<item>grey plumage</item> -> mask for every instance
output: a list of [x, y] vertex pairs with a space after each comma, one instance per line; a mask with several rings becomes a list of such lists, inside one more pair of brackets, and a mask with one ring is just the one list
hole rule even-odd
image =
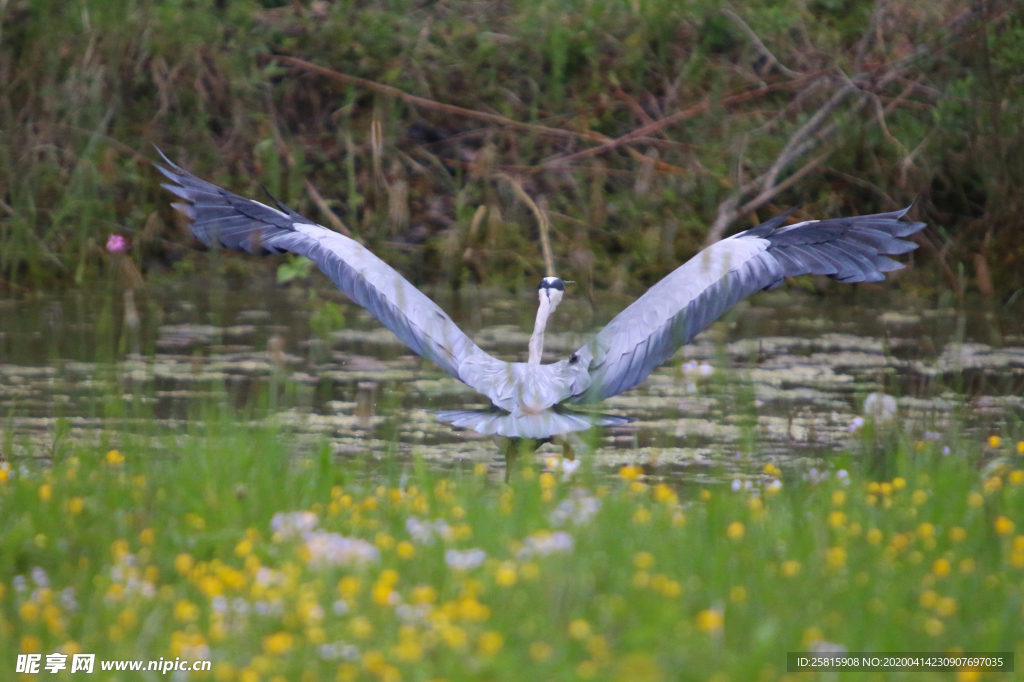
[[444, 413], [443, 419], [488, 432], [532, 437], [545, 424], [606, 423], [592, 416], [558, 410], [553, 417], [538, 416], [563, 403], [592, 403], [631, 389], [737, 302], [757, 291], [779, 286], [785, 278], [807, 274], [826, 275], [843, 282], [874, 282], [903, 265], [888, 257], [912, 251], [917, 245], [903, 239], [923, 228], [925, 224], [900, 221], [907, 210], [874, 215], [803, 222], [785, 226], [786, 213], [708, 247], [648, 290], [568, 359], [546, 365], [538, 364], [546, 321], [561, 299], [560, 279], [546, 277], [538, 291], [541, 303], [531, 345], [531, 363], [507, 363], [492, 357], [471, 341], [438, 306], [385, 263], [355, 241], [309, 221], [281, 204], [277, 209], [231, 193], [188, 173], [165, 158], [169, 168], [155, 166], [173, 183], [162, 185], [185, 202], [172, 205], [192, 219], [192, 231], [203, 243], [259, 255], [288, 252], [308, 257], [352, 300], [365, 308], [416, 353], [435, 362], [450, 374], [487, 396], [502, 413], [467, 411]]

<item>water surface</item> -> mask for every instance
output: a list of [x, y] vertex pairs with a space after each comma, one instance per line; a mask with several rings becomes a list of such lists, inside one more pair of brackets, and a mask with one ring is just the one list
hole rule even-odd
[[[122, 290], [72, 291], [54, 295], [8, 294], [0, 301], [0, 400], [6, 456], [53, 452], [55, 442], [102, 436], [115, 443], [119, 433], [180, 434], [209, 402], [224, 403], [287, 428], [299, 451], [327, 440], [339, 455], [410, 456], [414, 453], [441, 464], [477, 461], [500, 464], [499, 452], [489, 437], [454, 430], [432, 417], [433, 410], [486, 406], [485, 398], [412, 353], [361, 309], [319, 284], [313, 300], [306, 285], [279, 286], [271, 282], [234, 287], [216, 277], [207, 280], [175, 281], [137, 292], [127, 309]], [[899, 400], [896, 424], [914, 438], [947, 438], [952, 423], [980, 440], [1022, 420], [1024, 409], [1024, 323], [987, 302], [936, 301], [863, 287], [829, 287], [823, 296], [790, 287], [758, 295], [738, 306], [637, 388], [600, 404], [601, 411], [635, 417], [636, 423], [595, 433], [593, 461], [606, 466], [640, 461], [663, 473], [686, 478], [727, 477], [759, 471], [767, 461], [788, 467], [829, 458], [858, 438], [850, 429], [869, 392], [886, 392]], [[524, 360], [535, 307], [534, 292], [518, 297], [502, 291], [469, 287], [457, 293], [437, 294], [439, 302], [482, 348], [504, 359]], [[598, 311], [571, 287], [550, 325], [545, 348], [551, 361], [567, 356], [632, 299], [608, 294]], [[341, 307], [345, 328], [319, 336], [311, 331], [310, 317], [327, 300]], [[561, 451], [547, 443], [539, 456]]]

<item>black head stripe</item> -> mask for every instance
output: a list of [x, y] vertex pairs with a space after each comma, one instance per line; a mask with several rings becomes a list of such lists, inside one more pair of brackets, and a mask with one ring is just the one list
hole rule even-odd
[[556, 277], [543, 277], [537, 289], [543, 289], [548, 288], [560, 291], [564, 291], [564, 281]]

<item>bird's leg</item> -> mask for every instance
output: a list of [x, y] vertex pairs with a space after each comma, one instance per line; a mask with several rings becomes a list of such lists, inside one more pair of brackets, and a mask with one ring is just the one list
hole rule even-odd
[[508, 438], [505, 447], [505, 459], [506, 465], [505, 482], [509, 483], [511, 479], [511, 472], [517, 465], [521, 454], [531, 454], [537, 449], [537, 442], [532, 439], [526, 438]]
[[506, 442], [504, 455], [506, 468], [505, 471], [505, 484], [510, 483], [512, 469], [518, 459], [521, 439], [509, 437]]
[[575, 460], [575, 453], [571, 443], [568, 439], [564, 439], [561, 444], [562, 446], [562, 458], [570, 461]]

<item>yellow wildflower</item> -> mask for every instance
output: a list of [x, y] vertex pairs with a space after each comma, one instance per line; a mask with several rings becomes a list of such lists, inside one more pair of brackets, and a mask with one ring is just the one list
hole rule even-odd
[[832, 501], [833, 505], [837, 506], [841, 506], [845, 503], [846, 499], [845, 492], [841, 490], [837, 490], [832, 493]]
[[497, 584], [503, 587], [511, 587], [516, 583], [517, 577], [515, 564], [510, 561], [502, 563], [498, 568], [495, 575], [495, 580]]
[[915, 490], [912, 496], [912, 503], [917, 506], [924, 504], [928, 500], [928, 495], [925, 491], [921, 490]]
[[998, 448], [1001, 443], [1001, 438], [997, 435], [991, 435], [988, 439], [988, 445], [992, 448]]
[[700, 612], [697, 617], [697, 628], [704, 632], [711, 633], [721, 631], [724, 624], [724, 615], [721, 610], [715, 609], [707, 609]]
[[994, 526], [997, 533], [1004, 536], [1012, 534], [1014, 532], [1015, 526], [1014, 522], [1005, 516], [998, 516], [994, 522]]
[[52, 486], [47, 483], [40, 486], [38, 490], [38, 494], [40, 501], [45, 502], [43, 503], [49, 502], [52, 496]]
[[532, 659], [537, 662], [543, 662], [550, 658], [553, 652], [552, 648], [549, 644], [542, 642], [534, 642], [530, 645], [529, 654]]
[[433, 603], [437, 597], [437, 593], [434, 587], [427, 585], [421, 585], [413, 588], [411, 592], [411, 598], [414, 603]]
[[123, 455], [116, 449], [112, 449], [106, 453], [105, 460], [108, 465], [113, 466], [117, 466], [123, 464], [125, 460]]
[[782, 563], [781, 570], [784, 577], [791, 578], [798, 576], [801, 570], [801, 564], [795, 560], [788, 560]]
[[895, 490], [900, 490], [906, 487], [906, 482], [904, 478], [900, 477], [895, 477], [892, 482], [892, 488]]
[[805, 646], [809, 646], [824, 640], [824, 636], [820, 629], [816, 627], [808, 627], [802, 635], [802, 642]]
[[462, 628], [456, 626], [448, 625], [441, 630], [442, 637], [447, 645], [453, 649], [462, 649], [466, 644], [467, 640], [467, 636], [465, 632]]
[[670, 487], [663, 483], [660, 483], [654, 487], [654, 497], [657, 502], [669, 505], [674, 505], [678, 503], [678, 497], [674, 491]]
[[1024, 440], [1022, 440], [1017, 442], [1016, 446], [1016, 450], [1018, 454], [1024, 455]]
[[81, 514], [84, 508], [84, 502], [83, 498], [79, 497], [75, 497], [68, 501], [68, 508], [72, 515], [77, 515]]
[[175, 603], [174, 612], [175, 619], [185, 622], [191, 622], [197, 620], [199, 616], [199, 609], [196, 605], [185, 599], [180, 599]]
[[361, 581], [359, 577], [349, 575], [344, 577], [339, 581], [337, 589], [339, 593], [344, 599], [349, 600], [353, 599], [359, 592], [361, 585]]
[[734, 521], [728, 526], [726, 534], [729, 539], [735, 540], [739, 540], [743, 538], [745, 531], [745, 529], [742, 523], [738, 521]]
[[867, 531], [866, 538], [869, 543], [875, 545], [879, 544], [883, 540], [883, 535], [882, 531], [876, 528], [872, 528]]
[[772, 463], [769, 463], [764, 466], [763, 471], [765, 474], [776, 477], [780, 476], [782, 472], [777, 466]]
[[22, 620], [28, 622], [33, 622], [38, 619], [39, 613], [39, 609], [38, 604], [31, 600], [23, 603], [19, 609], [19, 615]]
[[933, 573], [939, 577], [944, 577], [950, 572], [950, 562], [944, 558], [940, 558], [935, 561], [933, 565]]
[[367, 639], [373, 634], [373, 627], [369, 620], [363, 616], [357, 616], [350, 621], [349, 625], [349, 629], [352, 635], [359, 639]]
[[747, 597], [747, 591], [745, 587], [741, 586], [733, 586], [730, 591], [730, 601], [735, 603], [739, 603], [745, 601]]
[[591, 633], [591, 629], [589, 624], [586, 620], [580, 619], [576, 619], [571, 622], [569, 626], [569, 633], [572, 638], [579, 640], [586, 639]]
[[633, 562], [635, 567], [639, 569], [649, 569], [654, 563], [654, 558], [649, 552], [643, 551], [634, 555]]
[[599, 669], [595, 661], [588, 660], [584, 660], [575, 668], [576, 675], [582, 679], [589, 679], [594, 677], [597, 673]]
[[478, 644], [478, 649], [481, 654], [486, 655], [492, 655], [501, 649], [504, 641], [502, 635], [495, 631], [488, 631], [481, 634]]
[[[1008, 477], [1011, 484], [1016, 485], [1020, 485], [1024, 484], [1024, 470], [1017, 469], [1010, 472], [1009, 477]], [[1024, 445], [1024, 440], [1019, 443]]]
[[973, 572], [975, 569], [975, 562], [973, 558], [965, 558], [960, 561], [959, 568], [960, 572], [966, 574], [974, 573]]
[[961, 542], [966, 539], [966, 532], [964, 528], [957, 526], [951, 528], [949, 534], [950, 540], [953, 542]]
[[936, 613], [940, 616], [949, 618], [957, 612], [957, 601], [951, 597], [941, 597], [935, 607]]
[[128, 542], [124, 539], [118, 539], [113, 542], [111, 548], [112, 554], [116, 560], [129, 553], [129, 547]]
[[630, 481], [637, 479], [644, 473], [641, 467], [634, 465], [624, 465], [619, 472], [619, 476]]
[[981, 494], [976, 492], [971, 492], [968, 497], [968, 506], [975, 508], [979, 508], [983, 506], [984, 502], [984, 498]]
[[652, 517], [650, 512], [645, 507], [638, 507], [634, 513], [632, 519], [635, 524], [642, 525], [650, 522]]
[[140, 542], [145, 545], [153, 545], [155, 538], [155, 534], [153, 528], [146, 528], [141, 531], [139, 535]]
[[174, 563], [174, 565], [179, 574], [185, 575], [193, 568], [194, 562], [193, 558], [187, 553], [177, 554]]
[[826, 552], [826, 562], [830, 568], [836, 569], [844, 567], [846, 563], [846, 552], [844, 548], [840, 547], [831, 547]]
[[846, 519], [846, 515], [841, 511], [832, 511], [829, 516], [829, 525], [833, 528], [841, 528], [845, 525]]
[[937, 618], [930, 618], [925, 621], [924, 629], [927, 634], [934, 637], [941, 635], [944, 630], [944, 626], [941, 620]]

